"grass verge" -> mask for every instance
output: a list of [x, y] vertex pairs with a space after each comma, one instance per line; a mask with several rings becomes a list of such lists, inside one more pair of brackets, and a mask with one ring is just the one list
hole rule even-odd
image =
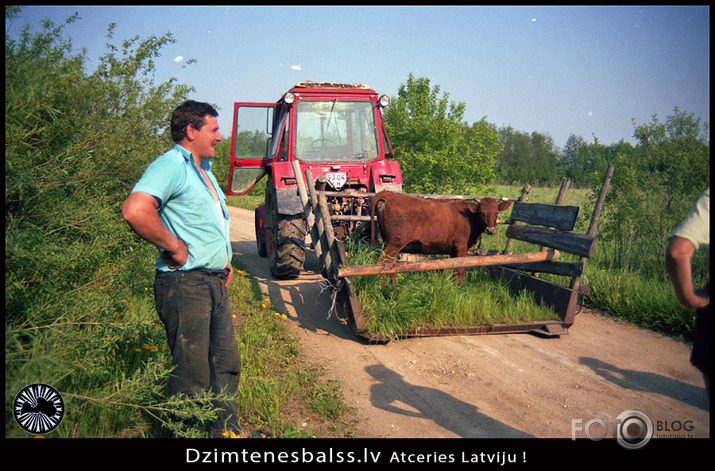
[[[65, 415], [58, 428], [46, 438], [166, 438], [174, 435], [199, 438], [207, 436], [197, 427], [187, 430], [178, 423], [177, 417], [205, 423], [214, 417], [211, 401], [220, 397], [209, 394], [191, 399], [167, 397], [167, 385], [171, 361], [163, 328], [154, 307], [150, 273], [143, 266], [132, 278], [136, 286], [100, 293], [93, 303], [104, 308], [97, 312], [78, 309], [74, 317], [58, 318], [49, 324], [13, 323], [6, 320], [6, 391], [5, 438], [29, 438], [29, 434], [19, 427], [12, 416], [12, 399], [25, 385], [41, 382], [57, 388], [65, 401]], [[344, 402], [340, 385], [327, 378], [323, 369], [309, 361], [301, 352], [297, 339], [290, 334], [284, 316], [276, 312], [262, 295], [255, 282], [240, 266], [236, 266], [234, 279], [228, 288], [242, 360], [242, 369], [238, 395], [234, 398], [239, 406], [241, 426], [249, 430], [261, 430], [276, 438], [349, 437], [355, 434], [353, 412]]]
[[235, 271], [229, 290], [242, 360], [242, 372], [238, 395], [240, 422], [247, 429], [258, 429], [268, 432], [275, 437], [291, 438], [328, 437], [344, 438], [354, 436], [356, 420], [353, 415], [353, 410], [344, 403], [341, 386], [336, 382], [325, 377], [325, 372], [320, 366], [313, 364], [302, 354], [297, 340], [289, 331], [285, 314], [276, 311], [260, 290], [254, 279], [240, 266], [234, 263]]

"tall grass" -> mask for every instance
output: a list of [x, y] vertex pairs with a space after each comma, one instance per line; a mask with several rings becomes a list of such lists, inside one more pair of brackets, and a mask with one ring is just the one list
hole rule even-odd
[[[351, 433], [348, 426], [336, 431], [332, 426], [334, 422], [351, 422], [351, 409], [342, 401], [342, 392], [339, 385], [324, 379], [324, 371], [304, 357], [297, 340], [288, 330], [286, 315], [275, 310], [267, 297], [262, 294], [255, 281], [245, 270], [238, 266], [230, 288], [232, 306], [235, 311], [242, 365], [242, 372], [237, 399], [241, 421], [248, 428], [265, 430], [273, 436], [312, 436], [322, 433], [330, 433], [334, 436], [343, 436]], [[301, 429], [302, 419], [299, 423], [295, 417], [297, 410], [301, 417], [312, 417], [312, 430]]]
[[[120, 298], [99, 300], [109, 308], [102, 316], [69, 316], [46, 325], [19, 326], [6, 323], [6, 417], [5, 435], [9, 438], [27, 437], [12, 418], [12, 401], [15, 394], [27, 384], [44, 382], [57, 388], [65, 400], [66, 414], [61, 424], [49, 437], [56, 438], [151, 438], [177, 436], [200, 438], [207, 436], [199, 426], [187, 429], [178, 420], [190, 418], [198, 424], [207, 422], [216, 416], [211, 401], [225, 396], [209, 393], [195, 398], [167, 397], [167, 383], [171, 368], [164, 330], [156, 315], [149, 276], [147, 267], [133, 274], [144, 281], [133, 290], [127, 290]], [[237, 266], [233, 282], [229, 286], [242, 364], [241, 380], [235, 400], [239, 406], [240, 424], [247, 429], [260, 429], [275, 437], [345, 436], [351, 435], [352, 411], [344, 402], [340, 386], [323, 378], [324, 370], [304, 357], [295, 338], [289, 333], [286, 316], [276, 311], [258, 289], [252, 277]], [[312, 428], [301, 426], [307, 420]]]
[[[452, 270], [398, 274], [396, 278], [399, 290], [395, 291], [388, 276], [383, 286], [380, 276], [362, 276], [353, 278], [352, 282], [361, 307], [368, 319], [367, 330], [391, 338], [396, 338], [422, 327], [430, 328], [489, 326], [496, 324], [511, 324], [542, 320], [557, 320], [558, 316], [552, 310], [537, 305], [526, 291], [514, 292], [503, 282], [496, 281], [483, 269], [467, 270], [464, 286], [460, 286]], [[348, 248], [348, 265], [377, 264], [381, 248], [375, 249], [366, 243], [352, 242]]]
[[[693, 312], [683, 307], [678, 303], [665, 271], [664, 254], [667, 237], [662, 235], [656, 243], [650, 233], [634, 234], [630, 243], [628, 258], [638, 262], [619, 267], [613, 262], [623, 251], [624, 238], [614, 236], [611, 231], [614, 226], [613, 219], [625, 217], [625, 212], [616, 212], [606, 202], [596, 234], [598, 241], [592, 257], [587, 262], [581, 283], [590, 289], [590, 294], [583, 299], [584, 304], [614, 317], [664, 334], [686, 339], [691, 335], [694, 321]], [[580, 207], [575, 233], [585, 233], [590, 222], [596, 197], [596, 189], [570, 188], [564, 204]], [[559, 188], [535, 187], [530, 192], [529, 202], [554, 203]], [[492, 249], [503, 249], [506, 240], [505, 227], [500, 225], [497, 235], [484, 239], [484, 247]], [[512, 186], [499, 186], [496, 193], [502, 196], [519, 196], [521, 188]], [[517, 241], [513, 244], [514, 252], [533, 251], [534, 245]], [[695, 256], [694, 267], [703, 266], [702, 259], [707, 255], [702, 251]], [[541, 275], [548, 280], [564, 285], [564, 277]], [[576, 261], [578, 257], [568, 254], [562, 254], [561, 261]], [[696, 284], [704, 282], [703, 272], [696, 273]], [[639, 237], [649, 239], [649, 244], [639, 244]], [[500, 216], [504, 219], [509, 219], [510, 210]], [[654, 250], [654, 244], [661, 248]]]
[[[353, 283], [363, 309], [369, 317], [368, 329], [396, 337], [402, 332], [428, 325], [434, 327], [443, 326], [490, 325], [496, 322], [522, 322], [548, 319], [549, 312], [534, 311], [533, 299], [526, 292], [514, 293], [489, 277], [483, 269], [472, 269], [467, 271], [464, 289], [455, 283], [450, 271], [409, 274], [397, 274], [399, 292], [394, 292], [388, 278], [385, 287], [380, 286], [380, 277], [355, 277]], [[601, 224], [596, 233], [598, 240], [593, 256], [587, 261], [581, 284], [590, 289], [590, 294], [583, 298], [583, 304], [617, 318], [664, 334], [686, 339], [691, 336], [693, 325], [693, 312], [681, 306], [676, 299], [661, 259], [654, 261], [651, 246], [639, 253], [638, 243], [633, 244], [631, 257], [637, 260], [649, 257], [648, 261], [641, 260], [640, 264], [652, 267], [650, 271], [613, 267], [613, 255], [622, 248], [604, 232]], [[581, 207], [574, 233], [586, 233], [590, 222], [596, 197], [595, 190], [570, 188], [564, 204]], [[350, 245], [349, 264], [377, 263], [378, 254], [358, 245]], [[481, 247], [490, 250], [504, 250], [507, 241], [505, 225], [499, 225], [495, 235], [484, 236]], [[558, 188], [532, 187], [528, 202], [555, 203]], [[494, 187], [490, 194], [496, 196], [519, 197], [522, 186], [502, 186]], [[531, 252], [539, 248], [529, 243], [514, 240], [511, 250], [515, 253]], [[571, 278], [541, 273], [541, 278], [567, 287]], [[578, 261], [578, 256], [562, 253], [561, 261]], [[606, 207], [602, 214], [601, 222], [615, 214]], [[508, 220], [512, 208], [499, 215], [501, 219]]]

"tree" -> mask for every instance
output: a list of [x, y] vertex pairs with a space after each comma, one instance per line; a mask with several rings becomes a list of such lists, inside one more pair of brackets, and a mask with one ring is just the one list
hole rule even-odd
[[709, 145], [707, 141], [707, 125], [701, 125], [700, 119], [675, 107], [674, 114], [667, 117], [663, 124], [655, 114], [651, 123], [637, 126], [634, 120], [635, 131], [634, 136], [640, 141], [640, 168], [645, 183], [658, 185], [671, 196], [666, 201], [668, 209], [673, 204], [679, 204], [683, 202], [678, 200], [679, 195], [688, 202], [694, 200], [709, 183]]
[[[81, 391], [83, 397], [96, 399], [97, 408], [91, 400], [66, 408], [73, 426], [56, 431], [65, 436], [118, 432], [127, 427], [128, 408], [136, 421], [136, 411], [161, 397], [163, 382], [171, 370], [169, 361], [142, 361], [135, 350], [138, 342], [159, 346], [166, 338], [149, 311], [152, 279], [151, 261], [156, 257], [156, 249], [135, 236], [120, 217], [120, 207], [138, 177], [151, 160], [172, 145], [168, 129], [168, 116], [191, 90], [172, 81], [156, 84], [153, 80], [153, 59], [164, 45], [173, 41], [172, 35], [126, 40], [119, 47], [112, 43], [113, 24], [109, 26], [107, 50], [95, 72], [86, 73], [84, 51], [73, 55], [71, 41], [63, 36], [63, 26], [77, 20], [76, 15], [58, 27], [46, 20], [41, 30], [33, 35], [26, 26], [15, 39], [6, 34], [5, 62], [6, 140], [5, 256], [6, 312], [6, 382], [8, 392], [39, 378], [63, 391]], [[6, 8], [6, 25], [19, 10]], [[138, 318], [139, 314], [152, 316], [147, 323]], [[138, 301], [131, 312], [129, 300]], [[133, 405], [121, 411], [120, 403]], [[111, 408], [101, 399], [110, 397]]]
[[[57, 315], [46, 306], [77, 302], [76, 288], [95, 282], [103, 271], [126, 255], [133, 238], [118, 216], [121, 203], [148, 162], [171, 145], [168, 133], [168, 115], [184, 98], [190, 89], [173, 83], [153, 84], [153, 59], [164, 45], [174, 40], [170, 35], [123, 41], [121, 48], [111, 44], [113, 25], [108, 30], [108, 53], [101, 58], [98, 70], [88, 76], [84, 71], [85, 52], [73, 55], [70, 41], [62, 37], [64, 24], [57, 27], [48, 20], [40, 32], [30, 35], [26, 26], [17, 39], [6, 38], [5, 70], [6, 86], [6, 306], [10, 315]], [[76, 21], [75, 16], [68, 19], [66, 24]]]
[[500, 147], [495, 129], [483, 120], [470, 127], [463, 120], [465, 104], [449, 102], [449, 94], [440, 95], [439, 85], [431, 86], [429, 78], [416, 78], [410, 73], [406, 84], [400, 86], [397, 97], [392, 100], [392, 104], [385, 112], [385, 118], [394, 153], [402, 168], [405, 186], [410, 192], [445, 193], [463, 192], [467, 188], [478, 188], [491, 182], [495, 157]]
[[583, 186], [588, 179], [589, 172], [591, 167], [590, 162], [591, 151], [589, 145], [583, 137], [572, 134], [568, 138], [565, 146], [562, 152], [561, 159], [561, 165], [565, 173], [566, 177], [570, 178], [574, 186]]
[[573, 186], [582, 188], [600, 184], [600, 180], [604, 174], [609, 164], [615, 163], [618, 154], [625, 158], [631, 158], [634, 149], [632, 145], [623, 141], [607, 146], [601, 145], [596, 137], [593, 143], [588, 143], [584, 138], [571, 134], [560, 156], [560, 164], [565, 176], [571, 179]]
[[615, 170], [612, 184], [613, 188], [608, 195], [608, 216], [601, 227], [607, 239], [611, 240], [617, 248], [611, 261], [613, 267], [640, 271], [648, 275], [659, 274], [665, 279], [662, 258], [669, 235], [683, 219], [695, 200], [710, 182], [709, 144], [707, 140], [707, 126], [692, 114], [683, 112], [676, 107], [673, 114], [662, 123], [655, 114], [650, 123], [638, 125], [634, 122], [634, 135], [640, 143], [632, 152], [623, 144], [618, 147], [614, 156]]
[[562, 176], [557, 157], [557, 150], [550, 136], [535, 132], [530, 134], [514, 130], [511, 126], [498, 129], [503, 143], [503, 149], [497, 158], [497, 170], [498, 178], [503, 182], [509, 184], [548, 184], [560, 181]]

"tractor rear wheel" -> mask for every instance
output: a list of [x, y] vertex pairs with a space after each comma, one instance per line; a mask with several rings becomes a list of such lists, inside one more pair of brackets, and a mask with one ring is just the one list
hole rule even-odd
[[257, 248], [258, 255], [261, 257], [267, 257], [266, 238], [263, 224], [264, 216], [264, 205], [260, 205], [259, 207], [255, 209], [255, 214], [254, 218]]
[[264, 227], [266, 236], [266, 246], [271, 274], [278, 279], [288, 279], [297, 277], [303, 269], [305, 258], [305, 239], [307, 231], [305, 220], [299, 215], [283, 215], [278, 213], [272, 191], [267, 190], [266, 198]]

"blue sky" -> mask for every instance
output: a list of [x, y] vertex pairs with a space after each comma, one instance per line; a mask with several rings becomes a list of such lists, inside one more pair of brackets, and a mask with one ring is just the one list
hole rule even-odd
[[[638, 124], [651, 123], [654, 113], [663, 121], [677, 107], [709, 123], [709, 41], [709, 6], [663, 7], [549, 7], [527, 6], [499, 7], [401, 7], [292, 7], [222, 6], [210, 7], [26, 6], [6, 30], [12, 37], [27, 23], [34, 27], [47, 17], [58, 24], [75, 12], [82, 18], [65, 29], [76, 48], [86, 47], [91, 59], [104, 53], [108, 23], [116, 23], [115, 44], [138, 34], [142, 38], [171, 32], [177, 42], [162, 49], [162, 57], [156, 61], [158, 82], [173, 76], [197, 89], [192, 98], [217, 104], [221, 114], [219, 123], [225, 135], [230, 134], [233, 101], [275, 101], [296, 82], [303, 80], [355, 82], [368, 84], [379, 93], [394, 96], [410, 74], [428, 78], [454, 101], [466, 103], [465, 120], [471, 123], [484, 118], [498, 126], [511, 126], [518, 131], [548, 133], [561, 148], [571, 134], [608, 144], [624, 140], [634, 143], [632, 119]], [[190, 57], [198, 62], [181, 69]]]

